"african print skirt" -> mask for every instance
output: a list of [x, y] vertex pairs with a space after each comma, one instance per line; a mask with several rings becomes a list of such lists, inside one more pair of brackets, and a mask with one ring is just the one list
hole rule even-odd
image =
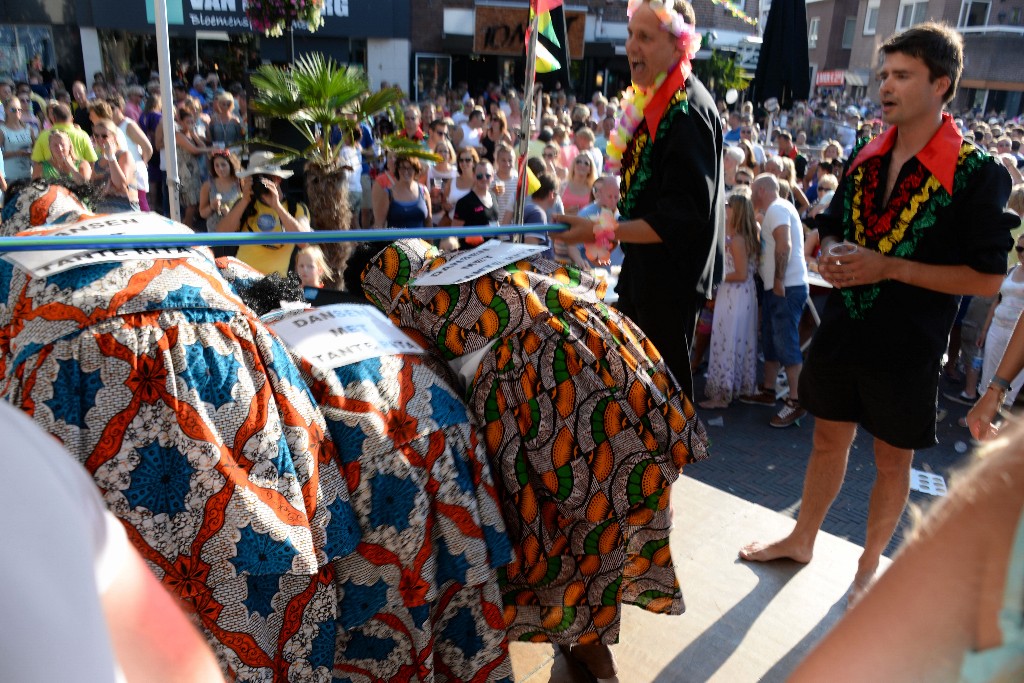
[[[81, 461], [97, 483], [109, 509], [127, 526], [129, 538], [164, 585], [193, 609], [222, 666], [240, 681], [331, 681], [339, 603], [331, 560], [352, 553], [361, 533], [321, 417], [284, 346], [257, 321], [243, 313], [212, 309], [154, 311], [107, 318], [75, 334], [33, 345], [18, 319], [20, 354], [8, 363], [3, 397], [28, 413]], [[39, 304], [43, 290], [36, 281], [35, 300]]]
[[511, 553], [486, 457], [466, 408], [435, 362], [425, 356], [394, 355], [370, 359], [331, 370], [321, 369], [302, 359], [299, 363], [326, 418], [362, 529], [362, 541], [355, 553], [334, 563], [341, 604], [335, 670], [337, 680], [361, 683], [384, 681], [456, 682], [512, 680], [496, 570], [510, 561]]
[[[483, 425], [485, 446], [498, 481], [504, 516], [517, 558], [501, 571], [505, 615], [512, 639], [560, 643], [617, 642], [621, 604], [633, 604], [653, 612], [680, 613], [684, 606], [669, 547], [670, 486], [686, 463], [707, 457], [707, 437], [689, 402], [669, 374], [658, 352], [637, 326], [603, 303], [604, 284], [575, 269], [541, 259], [520, 261], [463, 284], [410, 288], [408, 282], [418, 273], [408, 266], [431, 256], [419, 242], [398, 242], [377, 256], [363, 276], [368, 296], [406, 331], [450, 361], [486, 349], [468, 391], [470, 409]], [[424, 270], [441, 266], [444, 255], [425, 262]]]

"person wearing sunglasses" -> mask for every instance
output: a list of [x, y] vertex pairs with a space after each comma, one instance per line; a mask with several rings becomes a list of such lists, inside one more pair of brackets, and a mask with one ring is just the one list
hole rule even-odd
[[5, 104], [6, 118], [4, 122], [0, 127], [0, 150], [2, 150], [4, 162], [4, 175], [7, 182], [30, 179], [31, 175], [31, 153], [36, 138], [32, 130], [22, 121], [23, 105], [20, 99], [12, 97]]
[[475, 169], [480, 160], [477, 150], [469, 146], [457, 150], [456, 158], [457, 174], [453, 181], [447, 182], [444, 191], [444, 198], [442, 206], [447, 215], [447, 220], [440, 224], [444, 226], [454, 225], [456, 204], [471, 191], [474, 183]]
[[95, 208], [96, 213], [139, 212], [139, 193], [136, 174], [136, 164], [130, 153], [121, 145], [117, 126], [109, 119], [100, 119], [93, 122], [93, 135], [100, 158], [94, 163], [91, 181], [99, 190], [100, 199]]
[[565, 213], [575, 215], [591, 201], [593, 185], [599, 175], [593, 159], [589, 153], [578, 153], [571, 163], [568, 180], [563, 186], [561, 195]]
[[558, 180], [560, 187], [567, 182], [569, 173], [568, 169], [563, 165], [560, 146], [553, 142], [549, 142], [543, 149], [543, 160], [546, 172], [550, 174]]
[[442, 138], [438, 144], [432, 148], [441, 160], [429, 166], [427, 173], [427, 184], [431, 194], [431, 204], [434, 212], [433, 219], [434, 225], [440, 225], [442, 220], [448, 218], [443, 207], [448, 186], [458, 176], [457, 163], [457, 156], [452, 145], [446, 138]]
[[[491, 190], [491, 185], [495, 176], [493, 167], [490, 162], [482, 160], [475, 167], [474, 180], [471, 190], [456, 203], [453, 221], [453, 226], [478, 226], [495, 225], [499, 224], [498, 204], [497, 199]], [[484, 242], [484, 238], [480, 236], [471, 236], [459, 239], [459, 245], [461, 249], [470, 248], [478, 246]]]

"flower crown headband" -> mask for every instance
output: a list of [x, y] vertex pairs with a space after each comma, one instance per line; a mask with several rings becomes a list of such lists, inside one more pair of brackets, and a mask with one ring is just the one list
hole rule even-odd
[[[677, 37], [677, 45], [684, 53], [687, 58], [692, 60], [700, 48], [701, 38], [697, 33], [695, 26], [686, 22], [684, 18], [673, 6], [675, 0], [669, 0], [668, 5], [662, 0], [648, 0], [647, 4], [661, 22], [662, 29]], [[627, 18], [631, 18], [638, 9], [644, 4], [645, 0], [628, 0], [627, 9]]]

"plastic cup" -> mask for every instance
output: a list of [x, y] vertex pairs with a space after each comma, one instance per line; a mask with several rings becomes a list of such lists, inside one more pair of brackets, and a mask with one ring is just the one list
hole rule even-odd
[[828, 252], [829, 255], [836, 258], [840, 258], [854, 253], [858, 251], [858, 245], [847, 241], [844, 241], [830, 246]]

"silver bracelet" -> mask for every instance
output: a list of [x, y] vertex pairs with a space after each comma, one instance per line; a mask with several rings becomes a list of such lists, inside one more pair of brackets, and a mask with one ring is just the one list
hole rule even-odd
[[997, 375], [993, 375], [991, 380], [989, 386], [994, 386], [998, 387], [1001, 391], [1005, 393], [1009, 392], [1012, 388], [1010, 382], [1002, 378]]

